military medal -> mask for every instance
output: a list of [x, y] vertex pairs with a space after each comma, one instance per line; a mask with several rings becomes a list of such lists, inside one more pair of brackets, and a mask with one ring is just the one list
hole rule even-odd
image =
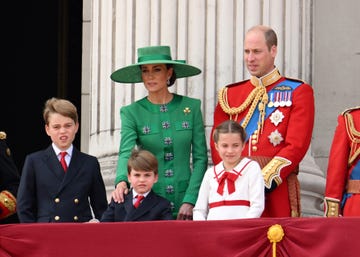
[[281, 123], [284, 117], [283, 113], [281, 111], [277, 110], [271, 114], [270, 119], [272, 123], [276, 126], [278, 126], [279, 123]]
[[270, 100], [268, 104], [268, 107], [273, 107], [274, 106], [273, 97], [274, 94], [272, 92], [270, 95]]
[[279, 145], [283, 140], [284, 140], [280, 132], [276, 129], [275, 131], [271, 132], [271, 133], [268, 137], [271, 144], [272, 142], [273, 146]]
[[286, 106], [289, 107], [292, 105], [291, 96], [291, 92], [289, 92], [291, 91], [287, 92]]
[[279, 96], [280, 92], [276, 92], [275, 94], [275, 98], [274, 107], [279, 107], [280, 103], [279, 99], [280, 95]]
[[284, 107], [286, 103], [285, 100], [285, 98], [286, 92], [280, 92], [280, 101], [279, 105], [280, 107]]

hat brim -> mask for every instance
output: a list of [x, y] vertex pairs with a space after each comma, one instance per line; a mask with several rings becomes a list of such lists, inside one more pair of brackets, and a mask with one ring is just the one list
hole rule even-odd
[[158, 61], [154, 60], [149, 61], [145, 61], [130, 65], [119, 69], [113, 72], [110, 77], [114, 81], [121, 83], [136, 83], [143, 82], [141, 74], [142, 73], [140, 67], [141, 65], [150, 64], [172, 64], [177, 78], [181, 78], [188, 77], [200, 74], [201, 70], [193, 66], [187, 64], [181, 61], [169, 60], [160, 60]]

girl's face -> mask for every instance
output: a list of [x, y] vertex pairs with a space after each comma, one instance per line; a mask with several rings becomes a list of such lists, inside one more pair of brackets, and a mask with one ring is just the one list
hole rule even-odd
[[230, 169], [234, 168], [239, 162], [241, 158], [241, 153], [244, 147], [240, 134], [236, 133], [220, 133], [219, 135], [218, 142], [215, 143], [215, 147], [224, 163], [225, 168]]
[[150, 191], [153, 186], [153, 184], [157, 182], [159, 176], [152, 171], [137, 171], [133, 169], [132, 168], [129, 175], [128, 173], [128, 180], [131, 184], [131, 185], [138, 194], [143, 194], [149, 191]]
[[150, 93], [156, 93], [163, 90], [168, 90], [167, 87], [167, 80], [171, 77], [173, 70], [172, 68], [168, 69], [167, 68], [165, 64], [149, 64], [145, 65], [141, 65], [142, 77], [142, 79], [146, 88], [149, 92]]
[[74, 122], [74, 120], [68, 117], [66, 117], [58, 113], [52, 113], [51, 115], [50, 113], [48, 120], [48, 124], [45, 125], [45, 129], [48, 136], [50, 136], [50, 137], [52, 141], [60, 150], [64, 150], [68, 149], [74, 140], [76, 134], [78, 130], [79, 124]]

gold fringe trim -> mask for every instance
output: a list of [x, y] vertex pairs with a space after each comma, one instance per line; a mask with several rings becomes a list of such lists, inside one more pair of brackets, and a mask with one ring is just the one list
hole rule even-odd
[[268, 96], [265, 87], [255, 87], [244, 102], [238, 107], [230, 107], [228, 100], [227, 93], [228, 87], [223, 87], [225, 88], [220, 89], [218, 95], [218, 101], [223, 111], [229, 115], [231, 120], [237, 120], [238, 114], [242, 112], [249, 106], [251, 107], [246, 115], [244, 120], [241, 124], [243, 128], [246, 128], [257, 106], [260, 112], [260, 121], [258, 125], [259, 132], [263, 126], [265, 114], [266, 105], [268, 102]]
[[256, 106], [260, 113], [258, 124], [258, 130], [261, 134], [264, 124], [266, 106], [269, 100], [266, 88], [267, 86], [272, 84], [281, 78], [280, 72], [275, 67], [271, 72], [264, 76], [259, 78], [252, 76], [250, 80], [252, 84], [255, 88], [251, 92], [246, 99], [240, 106], [236, 107], [230, 107], [228, 100], [228, 95], [227, 93], [228, 87], [225, 87], [219, 90], [218, 95], [218, 101], [220, 106], [225, 113], [229, 115], [230, 120], [237, 120], [238, 114], [243, 112], [245, 110], [250, 106], [249, 110], [241, 124], [243, 128], [246, 128], [250, 120], [254, 113]]
[[353, 117], [351, 114], [352, 113], [345, 113], [344, 116], [347, 133], [351, 141], [351, 147], [348, 162], [349, 167], [358, 156], [359, 156], [360, 152], [360, 131], [357, 131], [355, 127]]

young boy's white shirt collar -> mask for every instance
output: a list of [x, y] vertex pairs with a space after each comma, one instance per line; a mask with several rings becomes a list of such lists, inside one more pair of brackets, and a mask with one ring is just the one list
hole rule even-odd
[[[73, 149], [73, 144], [71, 144], [69, 148], [66, 150], [67, 154], [65, 157], [65, 162], [66, 160], [67, 165], [69, 165], [72, 155]], [[64, 152], [62, 151], [53, 143], [52, 142], [52, 146], [54, 150], [57, 157], [59, 158], [60, 152]]]
[[[133, 189], [133, 200], [138, 194], [133, 187], [132, 191]], [[143, 194], [141, 194], [145, 197], [148, 197], [146, 196], [150, 193], [150, 189], [149, 191]]]
[[[52, 143], [52, 146], [57, 156], [58, 154], [59, 156], [60, 152], [64, 152], [60, 150], [55, 144], [56, 143]], [[66, 149], [67, 154], [71, 157], [72, 155], [73, 149], [73, 145], [72, 143], [68, 149]]]

